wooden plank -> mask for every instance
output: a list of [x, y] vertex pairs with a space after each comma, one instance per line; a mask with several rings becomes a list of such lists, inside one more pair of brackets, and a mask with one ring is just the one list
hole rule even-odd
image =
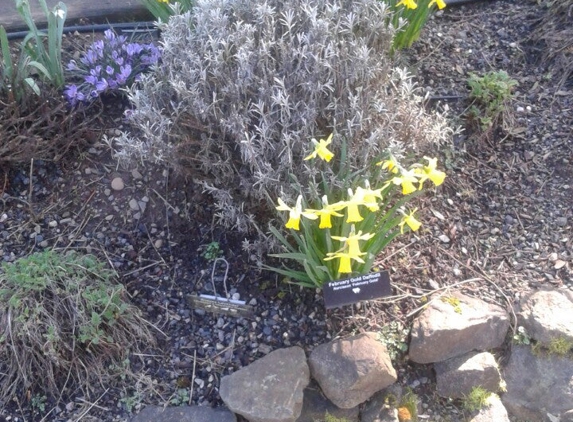
[[[153, 20], [153, 18], [139, 0], [67, 0], [63, 2], [66, 4], [68, 11], [66, 22], [66, 26], [79, 23], [81, 19], [86, 19], [95, 23], [145, 21]], [[9, 32], [28, 29], [15, 8], [15, 0], [0, 0], [0, 24]], [[33, 18], [39, 28], [45, 28], [47, 20], [43, 13], [37, 0], [29, 0]], [[45, 0], [50, 10], [58, 3], [58, 0]]]

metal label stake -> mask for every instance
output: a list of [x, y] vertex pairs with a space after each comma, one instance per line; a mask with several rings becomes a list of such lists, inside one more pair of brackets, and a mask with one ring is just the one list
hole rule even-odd
[[[211, 278], [211, 282], [214, 290], [214, 295], [200, 294], [198, 296], [194, 294], [189, 296], [189, 301], [192, 307], [219, 314], [224, 314], [234, 316], [249, 317], [253, 315], [253, 310], [251, 306], [247, 305], [245, 301], [230, 299], [227, 287], [227, 279], [229, 267], [229, 263], [223, 258], [216, 258], [213, 263]], [[214, 276], [218, 261], [223, 261], [226, 267], [223, 281], [223, 285], [225, 293], [225, 297], [219, 296], [216, 291]]]

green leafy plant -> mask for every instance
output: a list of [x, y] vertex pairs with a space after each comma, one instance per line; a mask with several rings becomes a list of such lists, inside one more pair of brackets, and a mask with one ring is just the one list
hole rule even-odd
[[463, 407], [467, 410], [471, 412], [478, 411], [484, 408], [488, 403], [488, 399], [493, 393], [487, 390], [480, 386], [475, 386], [468, 395], [464, 397], [463, 402]]
[[35, 395], [31, 397], [30, 402], [32, 408], [36, 410], [40, 413], [44, 413], [47, 399], [48, 398], [44, 395]]
[[219, 257], [223, 254], [223, 252], [220, 248], [220, 246], [219, 242], [214, 241], [204, 245], [203, 245], [199, 248], [201, 251], [201, 255], [204, 259], [208, 261], [212, 261]]
[[470, 118], [478, 123], [479, 128], [484, 132], [490, 129], [499, 122], [508, 108], [508, 103], [512, 98], [513, 88], [517, 85], [517, 81], [513, 79], [504, 71], [491, 71], [482, 76], [471, 74], [468, 80], [468, 84], [470, 88], [470, 96], [472, 103], [467, 113]]
[[166, 23], [172, 15], [187, 12], [193, 7], [193, 1], [189, 0], [140, 0], [143, 4], [152, 15], [160, 22]]
[[408, 350], [408, 342], [409, 329], [404, 326], [400, 321], [393, 321], [383, 327], [378, 333], [378, 340], [385, 345], [389, 355], [392, 360], [396, 360], [399, 356]]
[[19, 58], [15, 64], [12, 59], [5, 29], [0, 26], [0, 43], [2, 54], [2, 67], [0, 71], [0, 92], [6, 98], [20, 102], [25, 96], [28, 89], [32, 90], [36, 95], [40, 95], [40, 87], [33, 76], [36, 73], [44, 82], [57, 89], [61, 88], [64, 83], [64, 76], [61, 58], [63, 28], [67, 13], [67, 9], [64, 3], [58, 2], [53, 9], [49, 11], [45, 0], [38, 0], [41, 7], [47, 19], [48, 25], [47, 32], [39, 31], [34, 21], [28, 0], [16, 0], [16, 9], [30, 30], [20, 45]]
[[408, 48], [419, 38], [422, 30], [430, 15], [436, 8], [442, 9], [446, 7], [444, 0], [381, 0], [389, 5], [394, 13], [390, 20], [390, 24], [398, 30], [393, 41], [393, 50]]
[[[288, 238], [271, 226], [271, 232], [287, 251], [270, 256], [298, 262], [300, 269], [288, 268], [265, 267], [288, 277], [301, 286], [319, 289], [325, 282], [336, 280], [345, 275], [359, 275], [367, 273], [372, 267], [375, 258], [392, 240], [406, 229], [418, 230], [421, 224], [415, 217], [416, 209], [408, 212], [403, 208], [406, 203], [421, 192], [426, 181], [430, 180], [437, 186], [444, 182], [445, 173], [437, 169], [437, 159], [427, 158], [427, 165], [415, 164], [408, 169], [401, 166], [394, 155], [389, 154], [381, 161], [357, 172], [350, 172], [343, 146], [337, 176], [346, 189], [333, 189], [323, 172], [318, 172], [319, 164], [315, 164], [318, 175], [313, 184], [319, 188], [313, 191], [315, 196], [309, 195], [311, 208], [304, 207], [303, 198], [299, 195], [295, 205], [291, 208], [279, 197], [276, 210], [289, 212], [289, 217], [284, 227], [290, 230]], [[305, 159], [312, 159], [318, 156], [328, 163], [334, 155], [328, 148], [332, 140], [331, 136], [327, 140], [313, 141], [314, 151]]]
[[178, 388], [173, 395], [170, 401], [170, 404], [177, 406], [185, 405], [188, 402], [189, 398], [189, 390], [186, 388]]
[[107, 268], [93, 256], [73, 253], [62, 254], [52, 251], [45, 251], [22, 258], [11, 264], [3, 264], [0, 278], [0, 399], [11, 397], [18, 391], [30, 391], [51, 397], [65, 388], [80, 388], [86, 396], [90, 395], [90, 382], [94, 380], [103, 381], [112, 385], [116, 381], [129, 375], [128, 352], [136, 348], [138, 343], [154, 344], [154, 340], [136, 308], [127, 301], [125, 289], [114, 280], [116, 274]]
[[515, 334], [513, 337], [513, 341], [517, 344], [526, 345], [530, 345], [531, 343], [531, 338], [528, 334], [523, 326], [518, 326]]

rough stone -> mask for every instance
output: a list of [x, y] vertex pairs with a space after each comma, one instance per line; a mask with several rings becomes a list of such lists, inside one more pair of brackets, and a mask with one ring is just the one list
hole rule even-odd
[[374, 333], [366, 333], [344, 339], [339, 339], [316, 347], [312, 352], [309, 359], [309, 364], [313, 378], [317, 381], [326, 397], [340, 408], [350, 409], [369, 399], [373, 394], [394, 383], [397, 379], [396, 371], [393, 367], [385, 346], [378, 342]]
[[518, 317], [518, 324], [524, 327], [528, 335], [542, 344], [546, 344], [550, 343], [552, 339], [561, 338], [573, 342], [573, 292], [565, 289], [558, 290], [540, 290], [524, 297], [521, 302]]
[[129, 422], [155, 422], [159, 421], [164, 422], [211, 422], [215, 421], [220, 422], [236, 422], [236, 416], [227, 409], [217, 408], [217, 409], [201, 406], [181, 406], [164, 408], [163, 406], [147, 406], [139, 413], [132, 418]]
[[124, 189], [125, 185], [123, 179], [120, 177], [115, 177], [111, 182], [111, 188], [116, 191], [120, 191]]
[[477, 415], [468, 420], [470, 422], [510, 422], [510, 420], [507, 411], [499, 397], [495, 394], [492, 394], [488, 399], [488, 405], [479, 411]]
[[296, 346], [291, 348], [275, 350], [262, 358], [232, 374], [222, 378], [219, 392], [222, 400], [230, 410], [243, 416], [251, 422], [294, 422], [300, 415], [303, 403], [303, 391], [309, 382], [309, 370], [303, 348]]
[[436, 374], [436, 390], [439, 395], [443, 397], [456, 398], [462, 398], [470, 393], [473, 388], [479, 386], [494, 393], [498, 392], [500, 388], [501, 376], [497, 364], [493, 355], [487, 352], [470, 352], [470, 353], [441, 362], [436, 363], [434, 367]]
[[435, 297], [419, 317], [414, 320], [409, 351], [409, 356], [412, 361], [423, 364], [443, 361], [464, 354], [473, 350], [487, 350], [501, 346], [509, 327], [509, 317], [506, 311], [502, 307], [488, 303], [480, 299], [470, 297], [457, 292], [447, 296]]
[[319, 387], [315, 382], [312, 382], [304, 391], [304, 397], [303, 406], [300, 417], [297, 420], [297, 422], [310, 422], [323, 421], [327, 413], [336, 418], [349, 422], [357, 422], [360, 420], [359, 415], [359, 408], [357, 407], [350, 409], [341, 409], [337, 407], [322, 394]]
[[548, 421], [547, 413], [557, 416], [573, 410], [573, 360], [563, 357], [548, 355], [535, 356], [529, 346], [517, 345], [512, 349], [509, 361], [503, 372], [507, 391], [502, 397], [502, 401], [510, 415], [526, 420], [539, 421]]

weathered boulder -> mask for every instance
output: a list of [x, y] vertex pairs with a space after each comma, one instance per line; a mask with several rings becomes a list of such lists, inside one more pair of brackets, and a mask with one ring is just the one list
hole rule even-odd
[[436, 390], [439, 395], [443, 397], [456, 398], [462, 398], [470, 393], [473, 388], [479, 386], [494, 393], [498, 392], [500, 388], [501, 378], [498, 366], [493, 355], [487, 352], [470, 352], [470, 353], [441, 362], [434, 364], [434, 368], [436, 373]]
[[523, 326], [529, 336], [543, 344], [549, 344], [552, 339], [561, 338], [573, 343], [573, 294], [570, 290], [564, 289], [554, 290], [542, 290], [534, 292], [524, 297], [520, 304], [520, 310], [518, 313], [518, 324]]
[[359, 412], [359, 408], [355, 407], [351, 409], [341, 409], [337, 407], [323, 395], [318, 386], [315, 382], [311, 381], [309, 385], [304, 391], [304, 398], [302, 411], [300, 416], [297, 420], [297, 422], [315, 422], [325, 420], [327, 414], [344, 421], [349, 422], [356, 422], [360, 421]]
[[330, 399], [336, 406], [346, 409], [353, 408], [365, 401], [378, 391], [394, 383], [397, 379], [396, 371], [393, 367], [385, 346], [376, 340], [376, 333], [366, 333], [344, 339], [339, 339], [316, 347], [312, 352], [309, 359], [309, 365], [313, 378], [317, 381], [326, 397]]
[[215, 421], [220, 422], [236, 422], [236, 418], [234, 414], [227, 409], [206, 407], [202, 406], [179, 406], [175, 407], [151, 406], [147, 406], [139, 413], [132, 418], [129, 422], [155, 422], [159, 421], [164, 422], [211, 422]]
[[303, 403], [303, 391], [309, 382], [309, 370], [303, 349], [295, 346], [290, 348], [276, 350], [249, 365], [230, 375], [223, 377], [220, 384], [220, 397], [230, 410], [243, 416], [251, 422], [294, 422], [300, 415]]
[[509, 422], [510, 420], [506, 409], [500, 399], [496, 394], [492, 394], [488, 399], [487, 406], [482, 409], [473, 417], [468, 422]]
[[509, 327], [509, 317], [505, 309], [499, 306], [488, 303], [480, 299], [470, 297], [457, 292], [447, 296], [434, 298], [420, 316], [414, 320], [409, 351], [409, 356], [412, 361], [419, 363], [430, 363], [443, 361], [474, 350], [487, 350], [498, 347], [502, 344]]
[[548, 414], [558, 417], [568, 412], [573, 412], [573, 360], [563, 357], [548, 355], [537, 356], [533, 354], [531, 348], [527, 346], [517, 345], [512, 348], [510, 359], [503, 372], [507, 391], [502, 397], [502, 401], [510, 415], [526, 420], [539, 421], [549, 421]]

